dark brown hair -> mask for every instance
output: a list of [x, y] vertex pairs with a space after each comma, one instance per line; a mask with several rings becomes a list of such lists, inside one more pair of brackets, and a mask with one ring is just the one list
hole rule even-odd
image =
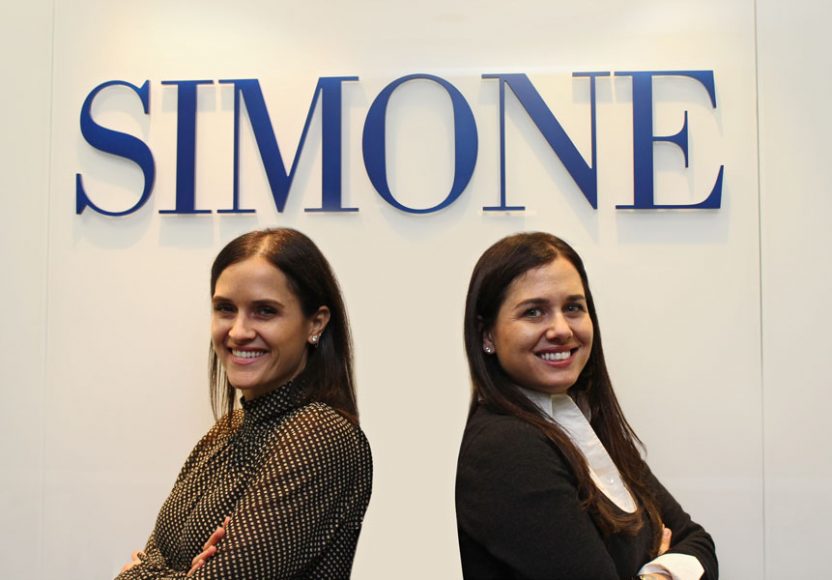
[[[298, 379], [303, 381], [307, 400], [327, 403], [355, 424], [359, 422], [353, 381], [351, 335], [345, 307], [337, 281], [328, 262], [315, 244], [304, 234], [290, 228], [277, 228], [250, 232], [231, 241], [218, 254], [212, 266], [210, 288], [213, 297], [218, 279], [227, 267], [255, 256], [264, 257], [287, 277], [290, 288], [299, 300], [303, 314], [310, 318], [322, 306], [329, 307], [330, 319], [315, 348], [310, 344], [307, 363]], [[227, 413], [229, 424], [235, 403], [235, 394], [212, 346], [209, 363], [212, 410], [216, 419]]]
[[[534, 232], [517, 234], [501, 239], [485, 251], [474, 268], [467, 295], [464, 326], [464, 340], [473, 387], [469, 418], [480, 404], [495, 412], [512, 415], [538, 428], [563, 455], [575, 473], [582, 503], [604, 534], [622, 532], [636, 534], [643, 525], [642, 510], [647, 512], [655, 531], [654, 546], [658, 548], [661, 530], [661, 522], [655, 500], [647, 484], [647, 469], [637, 447], [643, 445], [625, 418], [613, 390], [604, 357], [599, 323], [583, 262], [575, 250], [564, 241], [547, 233]], [[594, 337], [588, 360], [576, 383], [570, 389], [570, 395], [587, 403], [591, 413], [591, 425], [618, 468], [624, 480], [637, 499], [638, 509], [634, 514], [622, 514], [614, 505], [592, 482], [585, 459], [561, 428], [547, 419], [540, 409], [525, 396], [501, 367], [496, 356], [483, 353], [483, 333], [491, 329], [511, 283], [527, 271], [546, 265], [559, 258], [565, 259], [575, 267], [582, 281], [588, 312], [594, 328]]]

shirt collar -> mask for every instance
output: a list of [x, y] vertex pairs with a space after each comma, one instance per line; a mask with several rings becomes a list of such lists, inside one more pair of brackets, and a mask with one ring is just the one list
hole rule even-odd
[[568, 394], [551, 394], [520, 388], [521, 392], [544, 413], [547, 418], [561, 428], [584, 457], [593, 482], [597, 488], [623, 511], [633, 513], [637, 508], [631, 493], [624, 483], [619, 471], [600, 440], [595, 433], [586, 415]]
[[251, 400], [241, 399], [241, 403], [244, 413], [244, 424], [257, 424], [287, 413], [289, 411], [302, 405], [306, 400], [306, 390], [300, 380], [294, 379], [267, 393]]

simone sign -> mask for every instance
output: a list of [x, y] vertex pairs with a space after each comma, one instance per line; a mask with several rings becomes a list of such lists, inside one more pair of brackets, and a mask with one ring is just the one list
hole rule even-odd
[[[449, 206], [460, 197], [473, 176], [478, 154], [478, 130], [469, 102], [455, 86], [437, 75], [413, 74], [393, 80], [376, 96], [368, 110], [363, 128], [362, 153], [367, 175], [378, 194], [392, 206], [407, 213], [432, 213]], [[487, 211], [521, 211], [525, 208], [507, 204], [505, 169], [505, 111], [506, 89], [510, 90], [569, 174], [590, 206], [597, 209], [596, 102], [596, 82], [599, 77], [619, 76], [632, 78], [633, 170], [634, 182], [632, 203], [615, 207], [642, 210], [674, 208], [720, 208], [724, 165], [714, 174], [711, 190], [702, 192], [700, 202], [681, 205], [655, 204], [653, 144], [664, 140], [680, 148], [688, 167], [688, 116], [686, 110], [677, 133], [670, 135], [655, 135], [653, 125], [653, 80], [657, 77], [684, 77], [697, 82], [708, 95], [712, 108], [716, 108], [714, 74], [708, 70], [577, 72], [571, 75], [589, 84], [590, 104], [591, 154], [585, 159], [526, 74], [482, 74], [499, 92], [500, 138], [500, 204], [482, 208]], [[284, 209], [312, 121], [320, 100], [322, 159], [321, 206], [305, 210], [323, 212], [355, 212], [359, 207], [344, 207], [342, 193], [342, 90], [344, 83], [358, 81], [358, 76], [319, 77], [291, 167], [287, 169], [259, 82], [255, 79], [218, 80], [219, 84], [230, 85], [234, 92], [233, 192], [230, 207], [216, 209], [218, 213], [241, 214], [256, 211], [240, 206], [240, 137], [243, 127], [240, 108], [244, 105], [277, 212]], [[453, 125], [453, 181], [449, 192], [439, 204], [425, 208], [413, 208], [398, 201], [388, 182], [386, 147], [386, 115], [391, 95], [406, 82], [424, 80], [437, 84], [451, 98]], [[154, 157], [149, 145], [135, 136], [100, 125], [92, 116], [93, 102], [101, 92], [115, 86], [128, 88], [140, 100], [144, 113], [149, 115], [150, 80], [139, 86], [126, 81], [114, 80], [97, 85], [87, 96], [81, 108], [80, 127], [85, 141], [97, 150], [129, 160], [139, 166], [143, 176], [143, 188], [137, 201], [129, 208], [112, 208], [95, 201], [95, 193], [86, 189], [82, 174], [76, 174], [76, 214], [89, 209], [107, 216], [123, 216], [138, 211], [152, 195], [156, 171]], [[197, 95], [199, 87], [214, 84], [213, 80], [169, 80], [160, 84], [175, 86], [177, 93], [177, 128], [175, 208], [159, 211], [165, 214], [210, 214], [212, 209], [195, 207]]]

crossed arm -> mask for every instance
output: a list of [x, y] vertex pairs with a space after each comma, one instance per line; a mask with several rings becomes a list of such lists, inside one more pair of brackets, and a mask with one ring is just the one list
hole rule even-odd
[[[498, 577], [510, 574], [522, 578], [545, 578], [551, 580], [620, 580], [620, 571], [604, 539], [581, 504], [571, 471], [543, 436], [536, 429], [509, 417], [491, 420], [484, 429], [466, 434], [457, 475], [457, 516], [465, 577]], [[699, 559], [706, 571], [704, 578], [714, 580], [717, 576], [715, 551], [710, 536], [689, 517], [661, 484], [650, 474], [664, 524], [673, 534], [663, 547], [669, 552], [691, 555]], [[633, 572], [653, 557], [645, 549], [642, 555], [633, 554]], [[501, 566], [505, 568], [500, 572], [490, 572]], [[479, 569], [480, 562], [492, 561]]]
[[[237, 502], [231, 517], [216, 528], [199, 551], [179, 554], [180, 565], [174, 565], [157, 544], [152, 534], [145, 549], [126, 565], [116, 580], [152, 580], [192, 578], [196, 580], [227, 578], [291, 578], [301, 573], [321, 556], [344, 526], [360, 527], [361, 509], [355, 522], [352, 508], [360, 482], [370, 476], [361, 471], [361, 466], [369, 466], [369, 448], [358, 430], [331, 411], [293, 425], [290, 431], [291, 441], [279, 442], [252, 478], [242, 498]], [[180, 564], [186, 557], [188, 565]]]

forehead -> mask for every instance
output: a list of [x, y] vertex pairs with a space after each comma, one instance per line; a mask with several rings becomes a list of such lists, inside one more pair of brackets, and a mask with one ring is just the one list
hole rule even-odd
[[227, 266], [220, 275], [216, 283], [215, 296], [232, 297], [248, 297], [253, 299], [270, 298], [278, 298], [284, 301], [290, 298], [294, 298], [294, 294], [291, 290], [288, 280], [283, 272], [263, 257], [255, 256]]
[[552, 261], [539, 267], [527, 271], [516, 278], [511, 283], [507, 291], [505, 302], [515, 304], [522, 301], [537, 298], [551, 299], [568, 296], [584, 296], [584, 289], [579, 273], [573, 264], [564, 258], [557, 258]]

